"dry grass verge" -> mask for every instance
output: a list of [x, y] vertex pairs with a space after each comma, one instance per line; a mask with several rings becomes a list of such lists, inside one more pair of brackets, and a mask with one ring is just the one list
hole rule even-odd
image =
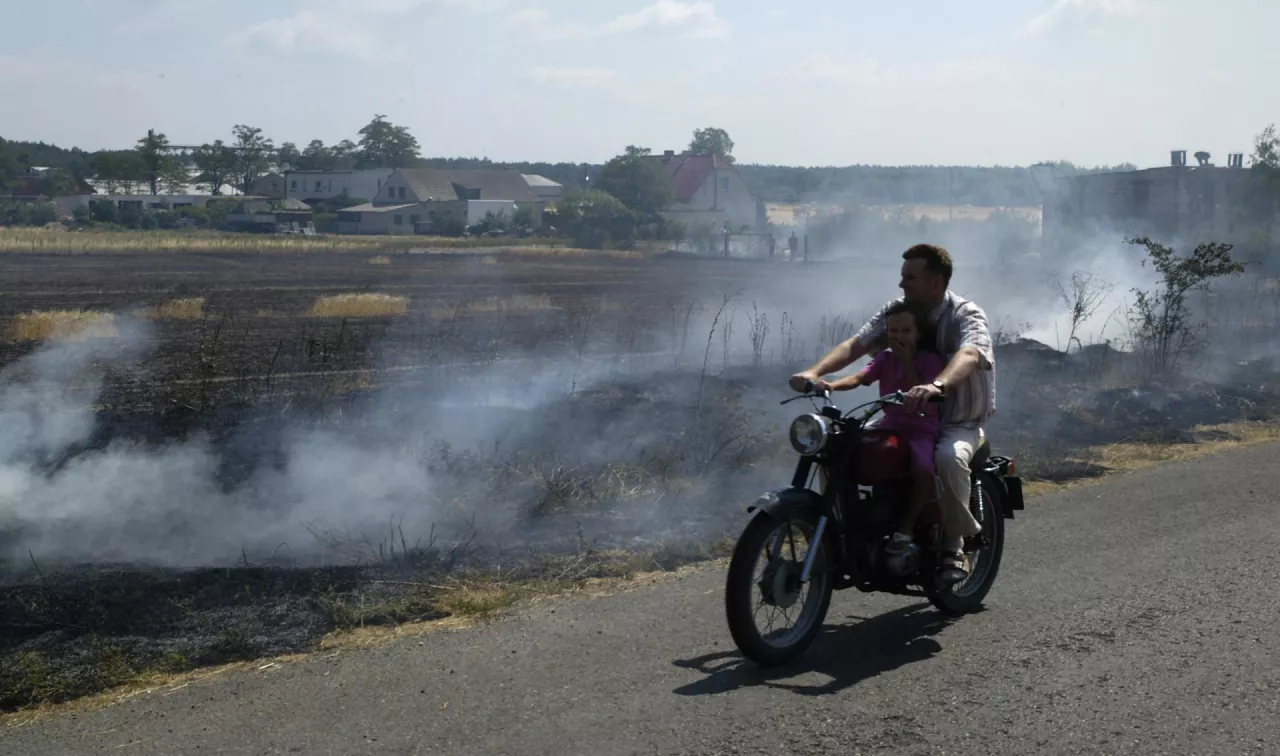
[[319, 297], [307, 315], [314, 317], [382, 317], [403, 315], [407, 313], [409, 297], [366, 293], [364, 294], [344, 294]]
[[202, 297], [173, 300], [152, 308], [148, 308], [136, 313], [142, 318], [154, 320], [160, 319], [169, 320], [197, 320], [203, 317], [205, 299]]
[[1133, 440], [1085, 449], [1066, 461], [1097, 469], [1099, 474], [1062, 482], [1030, 479], [1024, 485], [1024, 493], [1029, 496], [1047, 493], [1105, 481], [1113, 475], [1145, 469], [1161, 463], [1185, 461], [1232, 449], [1280, 440], [1280, 421], [1269, 420], [1197, 426], [1190, 431], [1191, 443], [1152, 442]]
[[386, 255], [380, 255], [369, 258], [368, 263], [374, 265], [387, 265], [391, 264], [391, 258]]
[[80, 341], [96, 338], [112, 338], [118, 335], [114, 314], [93, 311], [76, 310], [34, 311], [16, 315], [5, 330], [5, 338], [11, 341]]
[[637, 259], [662, 250], [666, 245], [652, 244], [637, 250], [585, 250], [572, 247], [563, 239], [527, 238], [439, 237], [411, 235], [346, 235], [330, 234], [315, 236], [242, 234], [210, 231], [170, 230], [135, 231], [71, 230], [56, 228], [1, 228], [0, 233], [0, 253], [85, 254], [121, 252], [131, 253], [216, 252], [257, 253], [355, 252], [362, 253], [389, 251], [428, 253], [497, 253], [544, 257], [600, 257], [612, 259]]
[[441, 306], [431, 308], [430, 313], [433, 317], [447, 318], [459, 315], [471, 315], [501, 313], [550, 311], [554, 306], [549, 296], [544, 294], [536, 295], [515, 295], [507, 297], [490, 296], [463, 301], [451, 307]]

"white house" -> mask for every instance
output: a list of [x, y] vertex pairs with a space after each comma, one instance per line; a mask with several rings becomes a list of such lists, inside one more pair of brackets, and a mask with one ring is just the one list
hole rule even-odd
[[668, 175], [675, 198], [674, 202], [662, 215], [669, 220], [685, 224], [689, 228], [710, 227], [720, 230], [727, 222], [731, 229], [754, 228], [762, 224], [763, 204], [758, 202], [746, 185], [738, 169], [723, 157], [695, 155], [677, 155], [672, 150], [652, 158], [661, 162]]
[[344, 208], [339, 213], [339, 229], [341, 233], [370, 234], [409, 234], [431, 230], [432, 223], [448, 213], [470, 226], [480, 221], [486, 212], [513, 212], [521, 205], [531, 206], [539, 210], [545, 205], [519, 172], [507, 170], [396, 169], [383, 183], [381, 190], [366, 204]]
[[295, 199], [311, 204], [343, 197], [370, 200], [378, 196], [384, 184], [394, 171], [390, 168], [326, 171], [290, 171], [285, 174], [285, 197]]

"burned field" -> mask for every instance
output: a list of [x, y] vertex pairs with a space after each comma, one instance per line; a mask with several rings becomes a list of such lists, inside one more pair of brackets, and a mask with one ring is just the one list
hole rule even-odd
[[[527, 254], [388, 254], [351, 253], [18, 255], [0, 256], [2, 408], [8, 422], [0, 521], [0, 710], [57, 701], [204, 665], [312, 649], [333, 631], [492, 612], [524, 596], [681, 564], [720, 553], [752, 493], [783, 480], [792, 461], [784, 430], [797, 405], [780, 408], [786, 377], [856, 329], [870, 301], [812, 295], [830, 288], [834, 267], [665, 258], [615, 259]], [[1192, 443], [1236, 431], [1204, 427], [1271, 419], [1280, 403], [1267, 365], [1245, 367], [1228, 386], [1203, 381], [1138, 387], [1125, 380], [1128, 355], [1106, 349], [1067, 355], [1010, 338], [999, 346], [1001, 406], [991, 437], [1030, 480], [1069, 481], [1124, 466], [1116, 448]]]

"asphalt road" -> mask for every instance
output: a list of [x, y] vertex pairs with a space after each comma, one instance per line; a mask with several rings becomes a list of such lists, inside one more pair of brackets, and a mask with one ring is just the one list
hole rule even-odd
[[758, 753], [923, 754], [1280, 754], [1280, 540], [1276, 504], [1280, 488], [1280, 445], [1266, 445], [1139, 473], [1032, 500], [1011, 526], [1004, 565], [986, 611], [945, 624], [933, 609], [913, 598], [837, 593], [825, 632], [803, 660], [785, 670], [763, 674], [737, 657], [722, 615], [722, 564], [634, 591], [548, 602], [494, 624], [255, 672], [232, 673], [164, 695], [151, 695], [95, 712], [63, 716], [0, 734], [0, 753], [32, 755], [85, 753], [168, 754], [754, 754]]

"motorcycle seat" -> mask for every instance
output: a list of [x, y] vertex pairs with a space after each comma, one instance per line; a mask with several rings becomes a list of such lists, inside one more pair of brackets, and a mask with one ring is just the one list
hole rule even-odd
[[981, 469], [990, 456], [991, 452], [991, 448], [989, 442], [984, 436], [979, 447], [974, 452], [970, 464], [970, 470], [976, 470]]

